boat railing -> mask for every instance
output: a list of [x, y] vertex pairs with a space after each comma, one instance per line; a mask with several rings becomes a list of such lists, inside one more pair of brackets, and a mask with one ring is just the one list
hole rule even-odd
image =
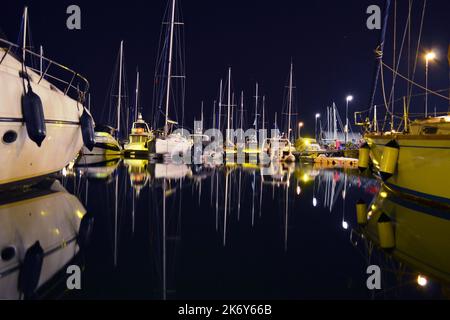
[[[45, 69], [40, 70], [27, 66], [25, 68], [34, 71], [39, 77], [38, 84], [40, 84], [43, 79], [48, 79], [58, 83], [57, 87], [63, 94], [75, 99], [82, 103], [85, 101], [86, 95], [89, 89], [89, 83], [87, 79], [75, 71], [61, 64], [42, 55], [8, 41], [0, 38], [0, 48], [4, 48], [4, 53], [0, 53], [0, 66], [3, 62], [8, 54], [14, 55], [11, 50], [15, 48], [21, 51], [22, 53], [27, 54], [40, 60], [43, 66], [45, 65]], [[50, 69], [52, 66], [52, 74], [50, 74]]]
[[354, 113], [354, 120], [356, 125], [361, 126], [365, 128], [366, 132], [380, 133], [399, 132], [408, 132], [411, 124], [417, 121], [421, 121], [426, 120], [432, 118], [446, 117], [450, 116], [450, 112], [446, 111], [440, 112], [429, 112], [427, 116], [423, 113], [414, 113], [410, 112], [405, 115], [404, 113], [394, 113], [393, 117], [389, 113], [386, 118], [384, 115], [380, 115], [380, 119], [376, 121], [374, 120], [373, 116], [371, 117], [367, 109], [366, 111], [359, 111]]

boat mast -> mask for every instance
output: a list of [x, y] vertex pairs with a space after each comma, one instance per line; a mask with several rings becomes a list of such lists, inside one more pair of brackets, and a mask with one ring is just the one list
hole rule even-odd
[[265, 95], [263, 96], [262, 111], [262, 128], [264, 131], [265, 127]]
[[222, 101], [223, 82], [223, 81], [221, 78], [220, 82], [219, 95], [219, 102], [218, 119], [218, 129], [220, 132], [221, 128], [221, 123]]
[[373, 119], [374, 123], [374, 130], [377, 134], [378, 130], [378, 126], [377, 115], [377, 107], [378, 106], [374, 105], [374, 119], [373, 117], [374, 121]]
[[256, 132], [258, 129], [257, 123], [258, 111], [258, 98], [259, 98], [258, 94], [259, 86], [258, 82], [256, 82], [256, 87], [255, 104], [255, 120], [254, 124]]
[[292, 99], [293, 81], [293, 63], [291, 62], [290, 72], [289, 87], [288, 110], [288, 119], [287, 138], [289, 142], [290, 140], [291, 122], [292, 103]]
[[216, 129], [216, 100], [214, 100], [213, 105], [213, 126], [212, 124], [213, 129]]
[[22, 49], [23, 47], [22, 54], [22, 60], [25, 65], [26, 57], [26, 45], [27, 31], [28, 25], [27, 27], [28, 19], [28, 7], [26, 7], [24, 8], [23, 21], [23, 36]]
[[174, 33], [175, 15], [175, 8], [176, 0], [172, 0], [172, 9], [171, 14], [170, 33], [169, 52], [168, 61], [167, 82], [166, 102], [165, 119], [165, 123], [164, 132], [166, 136], [168, 133], [168, 116], [169, 106], [170, 96], [171, 78], [172, 66], [173, 44]]
[[123, 39], [120, 44], [120, 53], [119, 64], [120, 62], [119, 69], [119, 81], [118, 92], [117, 111], [117, 136], [119, 135], [120, 129], [120, 121], [121, 105], [122, 87], [122, 83], [123, 63]]
[[230, 126], [230, 121], [231, 103], [231, 67], [229, 67], [228, 72], [228, 102], [227, 121], [227, 131], [226, 133], [227, 141], [225, 142], [229, 143], [230, 139], [229, 140]]
[[244, 99], [244, 93], [245, 92], [241, 91], [241, 102], [240, 119], [240, 129], [243, 130], [243, 115]]
[[39, 68], [40, 72], [40, 76], [42, 77], [43, 67], [43, 54], [44, 54], [43, 50], [43, 46], [41, 44], [40, 46], [40, 70]]
[[137, 121], [138, 117], [138, 108], [139, 90], [139, 70], [137, 69], [136, 86], [136, 91], [135, 96], [136, 94], [135, 101], [135, 114], [134, 112], [135, 120], [133, 121]]
[[336, 140], [338, 139], [337, 134], [337, 123], [336, 106], [334, 102], [333, 103], [333, 134], [334, 140]]

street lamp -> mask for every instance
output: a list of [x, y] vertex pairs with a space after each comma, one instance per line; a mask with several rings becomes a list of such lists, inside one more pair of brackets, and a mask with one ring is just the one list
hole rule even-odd
[[315, 139], [318, 140], [317, 137], [318, 139], [317, 130], [317, 122], [320, 117], [320, 113], [316, 113], [315, 118]]
[[425, 101], [425, 118], [427, 118], [428, 114], [428, 75], [429, 61], [430, 61], [434, 60], [436, 56], [434, 52], [430, 51], [425, 56], [425, 60], [426, 62], [425, 67], [426, 83], [425, 88], [426, 86]]
[[348, 130], [349, 126], [348, 119], [348, 113], [349, 101], [350, 103], [353, 99], [353, 97], [352, 95], [348, 95], [346, 98], [346, 118], [345, 133], [345, 145], [347, 145], [348, 137]]
[[299, 122], [298, 125], [298, 135], [300, 139], [301, 137], [301, 129], [304, 125], [304, 124], [303, 122]]

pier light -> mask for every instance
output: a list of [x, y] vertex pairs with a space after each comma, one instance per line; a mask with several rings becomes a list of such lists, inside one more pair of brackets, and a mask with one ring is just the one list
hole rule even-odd
[[353, 97], [352, 95], [348, 95], [346, 98], [346, 118], [344, 130], [345, 134], [345, 145], [347, 145], [348, 140], [349, 122], [348, 117], [349, 101], [350, 103], [353, 99]]
[[318, 120], [320, 117], [321, 116], [320, 113], [316, 113], [315, 118], [315, 139], [318, 140], [317, 124]]
[[298, 195], [302, 194], [301, 193], [301, 188], [299, 184], [296, 189], [297, 196]]
[[301, 138], [301, 129], [304, 125], [304, 123], [300, 121], [298, 124], [298, 137]]
[[418, 285], [422, 287], [425, 287], [426, 286], [428, 282], [427, 278], [421, 275], [418, 275], [417, 280]]
[[425, 84], [425, 118], [429, 117], [428, 116], [428, 79], [429, 65], [429, 61], [433, 61], [436, 57], [436, 54], [432, 51], [431, 51], [425, 54], [425, 79], [426, 77]]
[[317, 207], [317, 199], [318, 198], [314, 197], [312, 202], [313, 206], [313, 207]]
[[425, 59], [427, 62], [430, 61], [434, 60], [436, 58], [436, 54], [432, 51], [429, 52], [425, 54]]

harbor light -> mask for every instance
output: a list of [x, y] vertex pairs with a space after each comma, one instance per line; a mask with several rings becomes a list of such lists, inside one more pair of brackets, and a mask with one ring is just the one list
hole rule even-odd
[[301, 193], [301, 187], [298, 185], [296, 189], [297, 196], [298, 195], [302, 194]]
[[427, 278], [421, 275], [418, 275], [417, 280], [418, 285], [422, 287], [425, 287], [426, 286], [428, 282]]
[[436, 58], [436, 54], [432, 51], [431, 51], [425, 54], [425, 60], [427, 61], [431, 61], [435, 59]]
[[315, 117], [316, 119], [320, 118], [320, 113], [316, 113]]
[[348, 102], [351, 102], [353, 100], [353, 96], [352, 95], [348, 95], [346, 98], [347, 103]]
[[298, 125], [298, 136], [300, 139], [301, 135], [301, 129], [304, 125], [304, 124], [303, 122], [299, 122]]
[[313, 206], [313, 207], [317, 207], [317, 199], [318, 198], [314, 197], [312, 202]]
[[432, 51], [431, 51], [425, 54], [425, 78], [425, 118], [429, 117], [428, 116], [428, 81], [429, 65], [429, 61], [433, 61], [436, 57], [436, 54]]

